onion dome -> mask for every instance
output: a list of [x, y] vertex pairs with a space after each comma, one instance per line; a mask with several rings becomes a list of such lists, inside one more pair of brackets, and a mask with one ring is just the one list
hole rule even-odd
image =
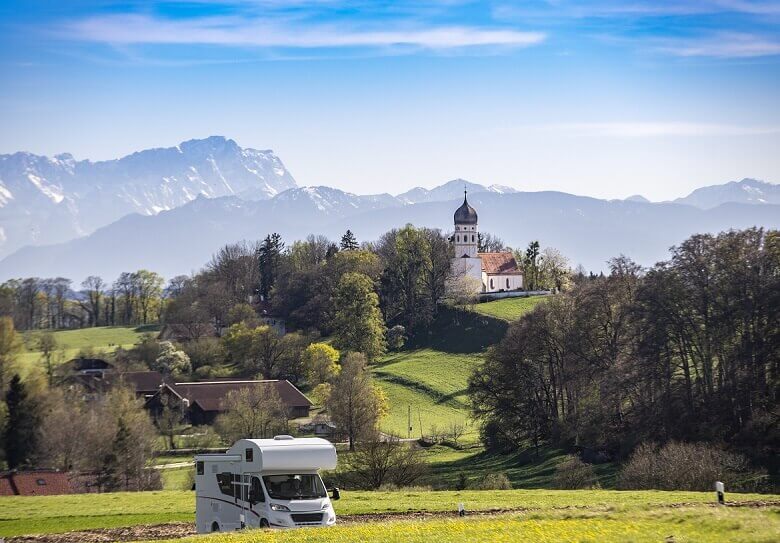
[[464, 191], [464, 202], [456, 211], [454, 215], [454, 223], [457, 225], [476, 225], [478, 218], [477, 213], [473, 207], [468, 204], [466, 196], [466, 191]]

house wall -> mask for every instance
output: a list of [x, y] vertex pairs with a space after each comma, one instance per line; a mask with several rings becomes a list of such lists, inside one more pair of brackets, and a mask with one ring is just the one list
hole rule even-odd
[[523, 276], [518, 274], [505, 275], [495, 274], [488, 274], [483, 272], [482, 277], [484, 292], [496, 292], [518, 290], [523, 288]]

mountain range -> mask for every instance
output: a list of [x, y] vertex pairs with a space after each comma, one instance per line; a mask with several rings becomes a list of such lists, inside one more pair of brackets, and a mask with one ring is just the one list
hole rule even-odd
[[4, 240], [0, 263], [0, 280], [28, 276], [64, 276], [79, 281], [88, 275], [100, 275], [110, 281], [123, 271], [147, 268], [168, 276], [198, 271], [221, 245], [235, 241], [260, 239], [270, 232], [279, 232], [287, 242], [320, 233], [336, 240], [349, 228], [362, 240], [374, 240], [385, 231], [408, 223], [451, 230], [453, 210], [462, 202], [464, 187], [480, 218], [480, 230], [496, 235], [513, 247], [522, 247], [535, 238], [544, 246], [553, 246], [589, 270], [603, 270], [608, 259], [622, 253], [647, 266], [668, 256], [668, 248], [696, 232], [712, 232], [755, 225], [780, 228], [780, 186], [750, 179], [700, 189], [673, 202], [652, 203], [638, 195], [622, 200], [605, 200], [556, 192], [522, 192], [498, 185], [484, 186], [457, 178], [431, 190], [419, 187], [401, 194], [356, 195], [329, 187], [299, 187], [274, 152], [243, 149], [230, 139], [212, 137], [186, 142], [174, 148], [146, 150], [111, 162], [74, 161], [68, 154], [50, 158], [22, 153], [0, 156], [0, 240]]

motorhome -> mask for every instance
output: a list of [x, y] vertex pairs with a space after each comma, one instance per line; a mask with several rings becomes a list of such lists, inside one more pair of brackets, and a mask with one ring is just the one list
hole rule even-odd
[[196, 522], [198, 533], [239, 530], [245, 528], [320, 526], [332, 526], [337, 520], [331, 501], [339, 498], [339, 489], [333, 489], [333, 497], [329, 496], [318, 471], [336, 469], [337, 455], [333, 444], [321, 438], [294, 438], [290, 436], [277, 436], [272, 439], [244, 439], [237, 441], [225, 454], [203, 454], [195, 456]]

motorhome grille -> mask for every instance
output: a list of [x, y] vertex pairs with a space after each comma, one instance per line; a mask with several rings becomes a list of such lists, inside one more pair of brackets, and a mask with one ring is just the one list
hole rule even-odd
[[297, 514], [293, 513], [291, 516], [293, 521], [297, 523], [310, 522], [322, 522], [322, 513], [315, 513]]

